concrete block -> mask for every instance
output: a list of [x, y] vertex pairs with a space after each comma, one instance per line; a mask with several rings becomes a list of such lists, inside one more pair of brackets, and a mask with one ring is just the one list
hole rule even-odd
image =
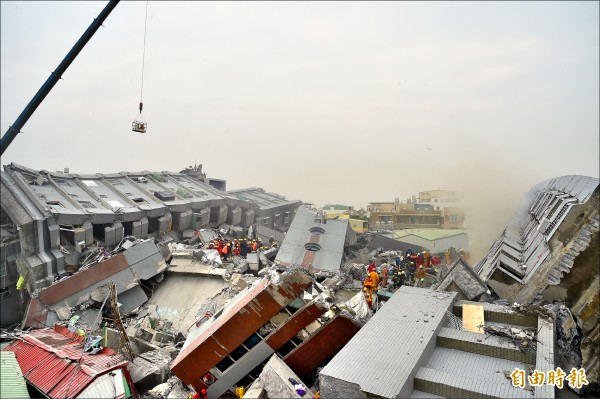
[[49, 237], [49, 247], [52, 248], [58, 247], [59, 244], [60, 246], [60, 234], [59, 225], [55, 224], [50, 224], [48, 225]]
[[92, 245], [94, 240], [93, 237], [93, 226], [91, 222], [87, 221], [82, 224], [82, 226], [85, 230], [85, 240], [86, 246], [91, 245]]
[[148, 220], [145, 216], [138, 221], [134, 221], [133, 224], [132, 231], [132, 235], [136, 237], [137, 238], [146, 238], [148, 233]]

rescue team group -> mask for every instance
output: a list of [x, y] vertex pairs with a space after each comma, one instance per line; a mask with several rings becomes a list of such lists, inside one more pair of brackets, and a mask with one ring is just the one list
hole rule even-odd
[[271, 235], [269, 242], [269, 246], [265, 246], [260, 239], [237, 239], [233, 240], [221, 238], [212, 240], [208, 245], [208, 249], [213, 249], [217, 250], [222, 260], [227, 261], [230, 257], [237, 256], [245, 257], [249, 253], [256, 252], [259, 250], [264, 250], [277, 247], [277, 243]]
[[[420, 253], [413, 252], [410, 247], [406, 252], [406, 256], [402, 256], [402, 252], [398, 253], [395, 259], [395, 264], [390, 266], [387, 262], [382, 262], [379, 268], [373, 258], [367, 267], [367, 276], [363, 281], [363, 292], [369, 308], [377, 310], [377, 294], [380, 287], [387, 291], [394, 291], [406, 284], [411, 284], [418, 288], [424, 285], [428, 270], [441, 263], [439, 257], [433, 256], [427, 251]], [[449, 263], [450, 252], [446, 251], [446, 263]]]

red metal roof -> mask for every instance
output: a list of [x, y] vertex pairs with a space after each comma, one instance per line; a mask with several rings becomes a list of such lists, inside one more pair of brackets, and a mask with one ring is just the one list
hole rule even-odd
[[98, 376], [118, 368], [125, 368], [128, 363], [121, 354], [107, 348], [94, 355], [83, 352], [84, 338], [70, 331], [64, 327], [56, 324], [53, 329], [49, 328], [32, 331], [21, 340], [16, 340], [3, 349], [14, 352], [26, 380], [51, 398], [60, 398], [75, 397], [80, 393]]

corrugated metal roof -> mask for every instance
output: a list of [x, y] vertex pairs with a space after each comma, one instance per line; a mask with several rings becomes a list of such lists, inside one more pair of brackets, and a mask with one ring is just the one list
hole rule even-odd
[[30, 398], [24, 377], [15, 356], [15, 354], [9, 351], [2, 351], [0, 354], [1, 367], [0, 372], [2, 382], [0, 385], [0, 398], [6, 398], [16, 399], [23, 398]]
[[74, 397], [89, 385], [97, 376], [117, 368], [125, 367], [127, 363], [123, 356], [108, 348], [94, 355], [83, 352], [83, 338], [59, 325], [55, 325], [54, 329], [49, 328], [32, 331], [21, 340], [15, 341], [6, 347], [4, 351], [10, 351], [14, 353], [25, 378], [33, 385], [50, 397], [62, 398], [67, 397]]
[[[419, 360], [430, 340], [435, 339], [435, 330], [444, 319], [445, 313], [451, 306], [456, 294], [431, 291], [426, 289], [402, 286], [392, 297], [354, 337], [321, 371], [321, 375], [357, 384], [363, 392], [387, 398], [394, 398], [398, 396], [417, 366]], [[393, 345], [386, 345], [384, 350], [377, 349], [377, 345], [382, 342], [393, 342]]]

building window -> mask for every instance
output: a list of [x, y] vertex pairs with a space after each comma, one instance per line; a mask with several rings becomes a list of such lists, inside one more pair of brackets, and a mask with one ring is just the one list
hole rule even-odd
[[284, 217], [284, 224], [289, 224], [289, 222], [290, 212], [288, 211], [289, 212], [285, 212]]
[[265, 217], [264, 219], [263, 217], [262, 223], [263, 221], [263, 225], [267, 225], [269, 222], [269, 217]]
[[0, 290], [0, 299], [4, 299], [10, 296], [10, 292], [8, 288], [5, 287]]
[[50, 206], [63, 207], [64, 209], [64, 206], [58, 201], [47, 201], [46, 204]]
[[77, 201], [85, 208], [95, 208], [95, 207], [92, 203], [88, 201], [84, 201], [80, 200], [81, 201]]
[[7, 269], [6, 262], [0, 262], [0, 277], [3, 277], [7, 275]]
[[58, 184], [62, 186], [69, 187], [70, 185], [66, 180], [59, 179], [55, 180], [57, 184]]
[[459, 221], [459, 216], [457, 215], [450, 215], [450, 222], [454, 223], [458, 223]]
[[274, 227], [278, 227], [280, 219], [281, 219], [281, 215], [280, 213], [276, 213], [274, 216]]
[[438, 200], [439, 199], [434, 199], [434, 203], [435, 201], [437, 204]]

